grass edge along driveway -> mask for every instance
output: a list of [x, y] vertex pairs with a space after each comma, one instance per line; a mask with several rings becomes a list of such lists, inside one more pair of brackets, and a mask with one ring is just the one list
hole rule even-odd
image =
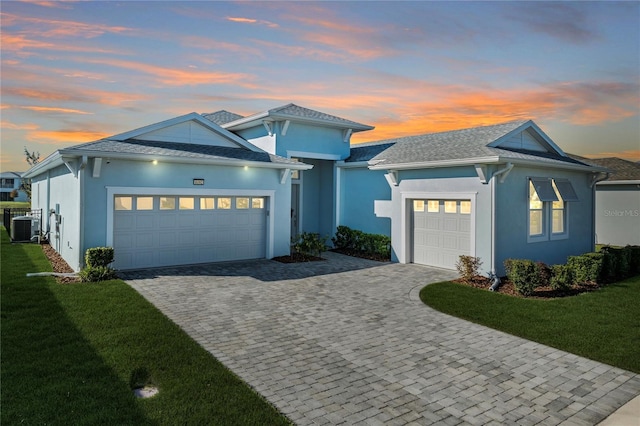
[[[51, 271], [50, 264], [37, 244], [10, 244], [5, 228], [1, 228], [1, 327], [2, 355], [0, 365], [2, 377], [0, 424], [63, 424], [86, 425], [109, 424], [210, 424], [223, 425], [254, 424], [285, 425], [291, 423], [266, 401], [220, 363], [133, 289], [120, 280], [91, 284], [59, 284], [51, 277], [24, 277], [27, 272]], [[154, 384], [160, 388], [159, 394], [149, 399], [136, 399], [131, 389], [139, 382]]]
[[617, 283], [610, 284], [596, 291], [569, 297], [549, 300], [518, 298], [475, 288], [452, 282], [445, 282], [428, 285], [421, 290], [420, 297], [425, 304], [441, 312], [578, 355], [640, 374], [640, 275]]

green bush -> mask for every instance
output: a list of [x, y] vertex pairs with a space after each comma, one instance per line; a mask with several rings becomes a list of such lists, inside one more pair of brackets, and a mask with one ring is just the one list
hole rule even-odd
[[329, 237], [322, 237], [317, 233], [311, 233], [303, 232], [292, 239], [292, 243], [291, 247], [293, 252], [305, 255], [308, 255], [320, 257], [321, 253], [326, 250], [326, 242]]
[[479, 270], [482, 263], [479, 257], [476, 257], [464, 255], [460, 255], [458, 261], [455, 266], [458, 272], [463, 279], [468, 282], [475, 276], [479, 275]]
[[115, 271], [107, 266], [88, 266], [80, 271], [78, 274], [82, 282], [96, 282], [110, 280], [117, 278]]
[[389, 258], [391, 247], [391, 240], [388, 236], [380, 234], [370, 234], [341, 225], [337, 227], [336, 235], [330, 239], [336, 249], [351, 251], [364, 254], [376, 255]]
[[557, 290], [564, 291], [569, 289], [573, 285], [574, 281], [572, 269], [567, 265], [553, 265], [551, 268], [551, 274], [550, 285], [553, 290]]
[[640, 246], [627, 246], [626, 248], [629, 253], [629, 264], [630, 272], [629, 270], [630, 275], [640, 274]]
[[603, 280], [602, 274], [605, 254], [601, 253], [586, 253], [579, 256], [569, 256], [567, 266], [571, 268], [576, 283], [593, 282], [602, 282]]
[[517, 291], [522, 295], [526, 297], [532, 295], [535, 289], [540, 286], [542, 281], [541, 276], [540, 266], [531, 260], [521, 259], [507, 259], [504, 263], [508, 278], [514, 285]]
[[96, 247], [87, 249], [85, 256], [85, 262], [87, 267], [105, 267], [114, 261], [114, 249], [111, 247]]

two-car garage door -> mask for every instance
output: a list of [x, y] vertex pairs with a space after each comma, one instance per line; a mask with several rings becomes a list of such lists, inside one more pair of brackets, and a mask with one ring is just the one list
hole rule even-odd
[[469, 255], [471, 242], [471, 202], [467, 200], [417, 200], [412, 200], [412, 251], [414, 263], [422, 264], [450, 269], [454, 269], [460, 255]]
[[115, 259], [114, 266], [119, 269], [128, 269], [260, 258], [266, 257], [266, 199], [262, 197], [240, 196], [186, 196], [116, 195], [114, 201], [113, 245], [115, 250]]

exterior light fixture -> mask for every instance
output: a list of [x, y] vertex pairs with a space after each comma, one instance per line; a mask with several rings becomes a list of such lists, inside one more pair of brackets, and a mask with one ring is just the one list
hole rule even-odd
[[153, 160], [152, 163], [153, 165], [157, 165], [158, 163], [158, 161], [157, 160]]

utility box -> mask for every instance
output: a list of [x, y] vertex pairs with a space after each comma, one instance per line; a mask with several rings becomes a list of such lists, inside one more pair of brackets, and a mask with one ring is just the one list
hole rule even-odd
[[11, 240], [21, 242], [30, 241], [39, 235], [39, 219], [31, 216], [20, 216], [12, 218], [11, 229]]

